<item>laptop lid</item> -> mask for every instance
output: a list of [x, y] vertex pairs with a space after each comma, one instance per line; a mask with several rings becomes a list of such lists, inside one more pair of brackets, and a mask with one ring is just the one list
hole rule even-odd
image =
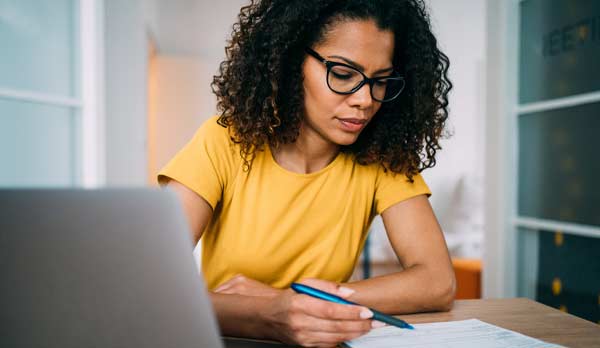
[[196, 268], [192, 254], [193, 247], [179, 200], [173, 192], [156, 189], [109, 189], [93, 190], [71, 189], [0, 190], [0, 318], [0, 346], [9, 347], [222, 347], [218, 329], [203, 281]]

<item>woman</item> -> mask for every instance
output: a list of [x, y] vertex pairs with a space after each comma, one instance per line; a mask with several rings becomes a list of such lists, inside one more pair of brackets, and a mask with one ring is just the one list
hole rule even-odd
[[[427, 198], [430, 192], [418, 172], [433, 165], [447, 114], [447, 95], [452, 86], [447, 78], [448, 58], [438, 50], [422, 0], [267, 0], [255, 1], [242, 9], [226, 50], [227, 56], [211, 86], [218, 99], [219, 116], [206, 121], [189, 143], [159, 174], [159, 182], [174, 189], [182, 199], [195, 241], [203, 239], [203, 270], [223, 335], [273, 339], [308, 346], [330, 346], [362, 335], [381, 324], [368, 319], [373, 315], [366, 307], [334, 304], [292, 292], [288, 286], [295, 280], [343, 296], [354, 302], [391, 314], [450, 309], [454, 294], [454, 276], [445, 242]], [[360, 254], [371, 220], [381, 213], [391, 244], [405, 270], [401, 272], [346, 284]]]

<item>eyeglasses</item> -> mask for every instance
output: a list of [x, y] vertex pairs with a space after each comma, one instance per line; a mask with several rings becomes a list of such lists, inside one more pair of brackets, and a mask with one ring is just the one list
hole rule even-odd
[[369, 78], [363, 72], [352, 66], [343, 63], [330, 61], [324, 58], [315, 51], [307, 47], [305, 49], [307, 53], [325, 64], [327, 71], [327, 85], [333, 92], [345, 95], [352, 94], [359, 90], [365, 84], [369, 84], [370, 88], [370, 92], [373, 99], [380, 102], [387, 102], [399, 97], [405, 86], [404, 78], [395, 73], [394, 75]]

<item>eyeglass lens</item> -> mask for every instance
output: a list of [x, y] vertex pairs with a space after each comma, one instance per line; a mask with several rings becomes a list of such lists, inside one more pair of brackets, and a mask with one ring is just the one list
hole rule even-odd
[[[330, 88], [339, 93], [350, 93], [361, 84], [364, 79], [363, 75], [358, 71], [349, 67], [337, 65], [331, 67], [328, 76], [328, 83]], [[385, 101], [395, 98], [402, 90], [404, 86], [404, 82], [403, 79], [396, 77], [380, 78], [373, 82], [371, 89], [372, 97], [379, 101]]]

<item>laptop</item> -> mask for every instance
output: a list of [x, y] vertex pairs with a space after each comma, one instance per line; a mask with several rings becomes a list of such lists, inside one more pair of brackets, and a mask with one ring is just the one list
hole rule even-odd
[[192, 256], [193, 247], [183, 211], [175, 193], [167, 190], [141, 189], [103, 189], [99, 190], [59, 189], [0, 190], [0, 347], [112, 347], [223, 347], [209, 298]]

